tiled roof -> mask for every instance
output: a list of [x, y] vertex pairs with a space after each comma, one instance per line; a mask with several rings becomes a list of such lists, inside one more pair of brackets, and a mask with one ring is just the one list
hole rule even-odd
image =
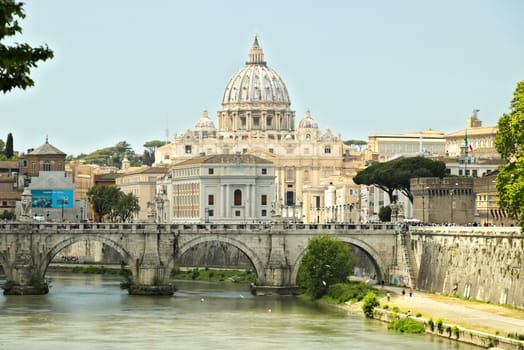
[[34, 155], [65, 155], [67, 154], [63, 152], [59, 150], [59, 149], [48, 143], [48, 141], [46, 138], [46, 143], [38, 147], [29, 153], [29, 154]]

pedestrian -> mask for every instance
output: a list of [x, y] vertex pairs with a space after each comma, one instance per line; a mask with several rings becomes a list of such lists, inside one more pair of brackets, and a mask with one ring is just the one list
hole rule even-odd
[[406, 292], [404, 288], [402, 290], [402, 295], [405, 296]]
[[385, 282], [384, 284], [384, 280], [381, 280], [381, 286], [383, 289]]
[[413, 291], [414, 290], [410, 287], [408, 291], [409, 296], [412, 297]]
[[391, 296], [391, 295], [389, 291], [386, 293], [387, 300], [389, 303]]

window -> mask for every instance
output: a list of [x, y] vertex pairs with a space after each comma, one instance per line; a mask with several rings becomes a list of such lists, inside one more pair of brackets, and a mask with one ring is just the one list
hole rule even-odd
[[247, 148], [243, 148], [242, 151], [243, 154], [246, 154], [247, 152]]
[[304, 171], [304, 177], [303, 175], [304, 181], [309, 181], [310, 179], [309, 175], [309, 171], [307, 170]]
[[214, 168], [209, 168], [208, 170], [208, 174], [214, 174]]
[[286, 205], [294, 205], [294, 193], [293, 191], [290, 191], [286, 192]]
[[212, 209], [208, 209], [208, 216], [214, 216], [214, 210]]
[[268, 152], [269, 150], [269, 153], [274, 153], [274, 149], [273, 148], [269, 148]]
[[261, 216], [265, 217], [266, 215], [267, 217], [267, 210], [266, 209], [262, 209], [261, 214]]
[[325, 151], [324, 149], [325, 154], [327, 154], [331, 153], [331, 147], [329, 146], [325, 146]]
[[235, 206], [239, 206], [242, 205], [242, 194], [241, 190], [238, 189], [234, 191], [234, 204]]
[[167, 160], [171, 159], [170, 158], [170, 155], [164, 155], [164, 159]]
[[214, 205], [214, 195], [210, 194], [212, 195], [208, 195], [208, 205]]
[[262, 174], [263, 175], [267, 175], [267, 169], [266, 168], [262, 168], [261, 172]]
[[192, 146], [190, 145], [186, 145], [185, 148], [185, 153], [188, 154], [192, 153]]
[[235, 216], [238, 217], [240, 217], [240, 211], [238, 210], [235, 211]]
[[25, 158], [22, 162], [22, 167], [27, 168], [27, 161]]
[[294, 173], [293, 169], [288, 169], [287, 172], [286, 180], [289, 181], [295, 180], [294, 179]]
[[267, 195], [263, 194], [265, 195], [261, 195], [261, 205], [267, 205]]
[[51, 171], [51, 165], [49, 161], [45, 161], [43, 165], [43, 171]]

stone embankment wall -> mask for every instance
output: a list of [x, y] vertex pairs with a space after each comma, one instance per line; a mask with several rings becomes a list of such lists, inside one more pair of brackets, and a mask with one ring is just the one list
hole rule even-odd
[[[431, 327], [428, 319], [421, 317], [408, 316], [412, 319], [424, 325], [425, 333], [465, 343], [476, 345], [480, 347], [493, 349], [495, 348], [521, 350], [524, 345], [523, 341], [512, 339], [498, 335], [468, 329], [449, 324], [442, 324], [442, 328], [439, 330], [435, 325]], [[384, 309], [375, 309], [373, 313], [373, 318], [389, 323], [397, 319], [407, 317], [407, 315]]]
[[518, 307], [524, 307], [524, 237], [519, 228], [465, 227], [418, 227], [409, 231], [411, 247], [419, 270], [417, 281], [417, 289], [438, 293], [455, 294], [462, 297], [498, 304], [507, 304]]

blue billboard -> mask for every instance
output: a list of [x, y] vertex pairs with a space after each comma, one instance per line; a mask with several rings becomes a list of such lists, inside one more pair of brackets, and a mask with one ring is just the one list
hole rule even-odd
[[73, 208], [74, 197], [73, 190], [31, 190], [32, 196], [32, 208]]

